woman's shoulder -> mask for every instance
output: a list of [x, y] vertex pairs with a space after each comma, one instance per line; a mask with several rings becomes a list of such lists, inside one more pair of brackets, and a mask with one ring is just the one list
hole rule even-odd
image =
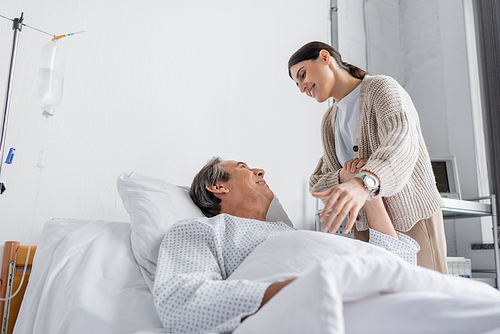
[[371, 76], [367, 75], [363, 80], [361, 90], [361, 94], [366, 97], [371, 101], [375, 99], [382, 98], [382, 99], [389, 98], [402, 94], [404, 90], [400, 84], [393, 78], [389, 76], [383, 75], [377, 75]]
[[367, 86], [392, 86], [394, 85], [399, 86], [399, 83], [393, 78], [389, 76], [385, 75], [366, 75], [364, 79], [363, 78], [363, 83]]

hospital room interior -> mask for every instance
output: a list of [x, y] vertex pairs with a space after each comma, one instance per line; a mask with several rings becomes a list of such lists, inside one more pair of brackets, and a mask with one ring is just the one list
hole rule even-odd
[[[234, 0], [196, 1], [162, 0], [138, 1], [102, 1], [23, 0], [4, 2], [0, 7], [0, 93], [4, 93], [0, 153], [0, 254], [3, 260], [0, 290], [2, 333], [163, 333], [136, 248], [150, 241], [140, 238], [139, 216], [163, 221], [190, 218], [179, 213], [181, 204], [167, 188], [186, 197], [194, 175], [213, 157], [238, 161], [265, 170], [265, 180], [274, 193], [280, 215], [290, 220], [296, 230], [321, 231], [319, 216], [323, 202], [310, 195], [309, 179], [323, 153], [321, 127], [324, 113], [335, 101], [331, 98], [321, 104], [301, 93], [286, 69], [291, 54], [308, 42], [321, 41], [338, 49], [344, 60], [367, 71], [369, 75], [385, 75], [393, 78], [407, 91], [415, 106], [444, 207], [443, 211], [448, 275], [498, 288], [498, 209], [500, 149], [498, 129], [499, 45], [499, 2], [490, 0], [275, 0], [245, 2]], [[41, 79], [45, 58], [57, 53], [58, 88], [45, 88]], [[43, 100], [42, 89], [58, 89], [60, 99], [47, 106]], [[338, 238], [353, 238], [339, 229]], [[111, 304], [112, 295], [119, 299]], [[29, 251], [31, 260], [24, 259]]]

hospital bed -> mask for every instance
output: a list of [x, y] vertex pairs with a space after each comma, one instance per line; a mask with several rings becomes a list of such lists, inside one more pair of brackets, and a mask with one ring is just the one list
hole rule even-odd
[[[117, 222], [68, 219], [52, 219], [44, 225], [36, 251], [28, 284], [14, 330], [14, 334], [35, 333], [63, 333], [68, 334], [91, 333], [130, 333], [147, 334], [164, 332], [155, 310], [151, 291], [159, 244], [167, 229], [174, 223], [183, 218], [201, 216], [201, 212], [190, 201], [187, 188], [175, 186], [164, 181], [133, 173], [121, 175], [118, 180], [118, 191], [130, 216], [130, 222]], [[374, 327], [380, 317], [374, 310], [386, 304], [394, 318], [403, 317], [400, 323], [406, 322], [399, 309], [403, 300], [406, 305], [406, 312], [417, 318], [422, 310], [439, 306], [436, 301], [422, 302], [428, 294], [445, 302], [451, 296], [465, 293], [487, 296], [495, 290], [488, 286], [468, 285], [465, 279], [457, 278], [458, 284], [448, 288], [449, 281], [430, 280], [427, 276], [418, 281], [410, 279], [413, 272], [396, 267], [384, 267], [384, 258], [365, 262], [362, 258], [352, 257], [343, 264], [337, 263], [335, 268], [320, 267], [289, 286], [292, 294], [277, 295], [256, 315], [247, 319], [234, 333], [367, 333], [361, 326]], [[474, 318], [470, 317], [471, 305], [460, 307], [450, 304], [454, 311], [435, 309], [434, 314], [443, 314], [447, 320], [437, 325], [429, 319], [404, 333], [500, 333], [500, 297], [496, 295], [485, 305], [474, 304]], [[234, 274], [234, 279], [243, 278], [261, 280], [266, 276], [278, 277], [273, 270], [281, 270], [289, 264], [296, 264], [296, 258], [287, 256], [296, 245], [281, 239], [282, 245], [264, 243], [256, 249]], [[268, 214], [268, 221], [282, 220], [291, 223], [279, 202], [275, 197]], [[327, 271], [333, 276], [349, 277], [348, 284], [342, 282], [331, 289], [342, 295], [337, 301], [333, 292], [325, 293], [324, 287], [332, 285], [330, 281], [325, 281]], [[323, 326], [325, 308], [341, 316], [327, 326]], [[435, 291], [420, 292], [418, 286], [408, 287], [408, 281], [417, 282], [420, 287], [427, 279]], [[399, 291], [404, 293], [372, 293], [372, 286], [382, 285], [385, 292]], [[319, 252], [306, 244], [304, 252], [313, 257]], [[474, 322], [483, 318], [490, 322], [484, 330]], [[498, 326], [492, 330], [491, 320], [496, 315]], [[277, 263], [275, 257], [265, 257], [268, 253], [280, 255]], [[363, 299], [361, 303], [354, 304], [359, 297]], [[359, 277], [366, 274], [370, 279]], [[359, 322], [360, 313], [364, 320]], [[429, 277], [441, 274], [431, 273]]]

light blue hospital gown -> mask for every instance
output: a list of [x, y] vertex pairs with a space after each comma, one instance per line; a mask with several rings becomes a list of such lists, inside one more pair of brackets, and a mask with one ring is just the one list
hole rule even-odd
[[[212, 218], [191, 218], [176, 223], [166, 234], [161, 244], [160, 249], [153, 291], [155, 306], [162, 324], [168, 332], [179, 333], [232, 332], [240, 323], [242, 317], [255, 313], [258, 309], [269, 284], [244, 280], [226, 280], [255, 248], [270, 237], [294, 229], [281, 222], [267, 222], [237, 217], [225, 214], [221, 214]], [[419, 249], [418, 244], [411, 238], [399, 233], [399, 240], [370, 229], [370, 243], [384, 248], [401, 257], [411, 263], [416, 265], [416, 254]]]

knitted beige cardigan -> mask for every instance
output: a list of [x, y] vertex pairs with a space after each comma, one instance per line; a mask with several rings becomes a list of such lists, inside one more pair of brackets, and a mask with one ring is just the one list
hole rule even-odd
[[[353, 149], [355, 157], [368, 159], [367, 164], [361, 169], [375, 174], [380, 181], [380, 188], [376, 197], [382, 197], [390, 217], [396, 230], [405, 232], [409, 230], [419, 221], [431, 217], [438, 209], [444, 205], [438, 192], [427, 149], [421, 132], [418, 115], [409, 95], [394, 79], [383, 75], [367, 76], [363, 80], [360, 87], [358, 128]], [[336, 102], [323, 116], [322, 127], [323, 155], [310, 178], [309, 186], [310, 192], [320, 192], [339, 184], [339, 172], [342, 167], [335, 153], [334, 125], [337, 108]], [[361, 231], [369, 229], [364, 208], [359, 212], [356, 228]]]

